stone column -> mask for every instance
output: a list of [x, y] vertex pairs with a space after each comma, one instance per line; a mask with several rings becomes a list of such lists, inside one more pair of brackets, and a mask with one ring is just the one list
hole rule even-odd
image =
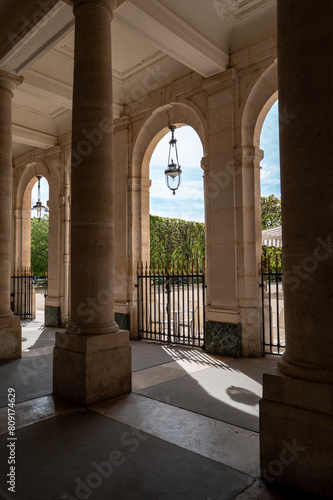
[[112, 12], [115, 2], [110, 0], [74, 0], [75, 32], [72, 144], [71, 199], [71, 319], [65, 334], [57, 333], [54, 366], [54, 393], [82, 404], [88, 404], [128, 393], [131, 389], [131, 359], [128, 331], [120, 331], [114, 319], [114, 250], [113, 207], [113, 138], [112, 107], [111, 26]]
[[0, 213], [0, 361], [5, 361], [21, 357], [21, 330], [19, 317], [14, 316], [10, 308], [10, 290], [12, 266], [11, 258], [12, 246], [12, 101], [13, 93], [16, 87], [22, 83], [22, 78], [14, 77], [0, 70], [0, 187], [0, 204], [1, 208]]
[[151, 185], [150, 179], [132, 177], [127, 180], [128, 199], [129, 207], [129, 229], [128, 242], [129, 264], [129, 302], [130, 314], [131, 336], [131, 340], [138, 340], [138, 318], [137, 289], [135, 286], [137, 283], [137, 268], [138, 262], [150, 262], [150, 239], [149, 216], [149, 192]]
[[49, 209], [49, 239], [48, 266], [47, 270], [48, 276], [48, 285], [47, 296], [45, 300], [45, 325], [48, 326], [58, 328], [62, 326], [62, 280], [61, 282], [62, 261], [61, 257], [62, 251], [62, 245], [61, 247], [63, 232], [61, 216], [64, 200], [62, 195], [63, 189], [63, 181], [61, 173], [61, 157], [62, 151], [60, 146], [56, 146], [43, 155], [43, 161], [50, 169], [52, 175], [48, 180], [50, 185], [49, 198], [47, 205]]
[[207, 117], [209, 134], [208, 141], [208, 156], [201, 161], [204, 172], [205, 206], [206, 240], [206, 273], [207, 285], [206, 332], [205, 349], [210, 353], [237, 357], [242, 355], [242, 332], [238, 299], [237, 266], [235, 178], [234, 171], [234, 92], [237, 75], [235, 70], [231, 69], [221, 74], [207, 79], [202, 84], [207, 93]]
[[332, 133], [333, 93], [333, 70], [330, 56], [333, 52], [333, 3], [329, 1], [315, 2], [300, 0], [278, 0], [278, 49], [280, 110], [293, 117], [288, 125], [280, 125], [283, 246], [283, 261], [285, 305], [286, 350], [275, 373], [264, 376], [264, 393], [260, 408], [261, 468], [263, 477], [318, 495], [325, 495], [332, 499], [333, 455], [333, 335], [333, 303], [332, 284], [333, 280], [332, 207], [333, 180], [332, 169], [333, 148]]
[[261, 299], [260, 278], [260, 266], [262, 250], [261, 237], [260, 177], [260, 163], [263, 158], [263, 151], [257, 148], [246, 147], [234, 149], [234, 166], [236, 201], [237, 248], [238, 288], [238, 296], [242, 329], [242, 357], [258, 357], [262, 355]]
[[120, 328], [126, 330], [130, 330], [129, 290], [132, 290], [134, 286], [129, 278], [128, 265], [129, 265], [128, 250], [128, 220], [129, 222], [128, 209], [127, 180], [128, 173], [129, 157], [130, 131], [129, 125], [130, 119], [126, 115], [117, 119], [114, 123], [114, 168], [115, 176], [114, 180], [115, 196], [115, 210], [114, 214], [115, 224], [114, 229], [117, 236], [115, 243], [115, 268], [116, 272], [115, 277], [115, 319]]

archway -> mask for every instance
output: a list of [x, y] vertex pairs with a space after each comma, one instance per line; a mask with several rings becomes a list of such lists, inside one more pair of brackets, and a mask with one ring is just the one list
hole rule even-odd
[[49, 185], [50, 179], [49, 171], [44, 163], [32, 163], [28, 165], [21, 177], [14, 200], [13, 223], [13, 240], [12, 263], [12, 272], [18, 269], [30, 269], [31, 265], [31, 220], [32, 214], [31, 210], [32, 206], [32, 191], [37, 181], [37, 176], [44, 177]]
[[[62, 234], [60, 214], [60, 203], [63, 203], [64, 199], [60, 197], [63, 182], [58, 170], [51, 168], [47, 162], [42, 160], [27, 164], [21, 171], [17, 183], [14, 188], [14, 201], [13, 242], [13, 268], [24, 265], [30, 266], [31, 253], [30, 249], [31, 235], [31, 193], [38, 176], [45, 178], [49, 185], [49, 199], [47, 204], [49, 208], [49, 241], [48, 264], [48, 290], [45, 305], [45, 322], [46, 326], [53, 326], [57, 327], [61, 326], [61, 311], [62, 293], [61, 289], [62, 285], [61, 279], [62, 267], [61, 256]], [[53, 159], [51, 154], [48, 159], [53, 166], [55, 161], [61, 168], [61, 163]]]
[[[205, 271], [204, 267], [205, 255], [204, 194], [203, 177], [200, 165], [203, 154], [202, 143], [193, 128], [184, 126], [165, 136], [156, 147], [150, 162], [150, 176], [151, 180], [150, 195], [150, 258], [147, 267], [139, 266], [140, 272], [138, 279], [139, 333], [140, 338], [156, 341], [195, 346], [203, 346], [205, 338]], [[182, 171], [180, 187], [175, 191], [169, 189], [170, 183], [166, 182], [164, 172], [168, 164], [177, 161]], [[179, 146], [174, 146], [174, 139], [178, 142]], [[147, 278], [147, 269], [150, 274], [151, 278]], [[179, 177], [175, 183], [178, 187]]]
[[[36, 305], [36, 318], [44, 324], [45, 318], [45, 299], [47, 295], [48, 252], [49, 246], [49, 220], [47, 203], [49, 199], [49, 188], [47, 180], [39, 175], [34, 185], [31, 192], [31, 271], [33, 275], [33, 281], [35, 293]], [[37, 203], [41, 203], [40, 210], [36, 210]], [[40, 183], [40, 189], [37, 188]]]
[[[131, 175], [129, 182], [130, 219], [129, 224], [130, 231], [129, 240], [129, 271], [132, 278], [133, 287], [136, 282], [137, 266], [139, 262], [145, 262], [150, 260], [150, 232], [149, 190], [151, 182], [149, 178], [149, 166], [151, 158], [157, 144], [169, 131], [169, 125], [173, 124], [178, 128], [188, 124], [195, 130], [201, 141], [204, 153], [206, 149], [206, 131], [207, 125], [201, 113], [196, 107], [181, 103], [173, 103], [154, 111], [140, 129], [135, 140], [133, 149]], [[131, 299], [131, 333], [137, 335], [138, 328], [137, 319], [136, 296], [134, 293]], [[163, 171], [162, 176], [164, 182]]]
[[[277, 100], [267, 114], [262, 128], [261, 139], [261, 146], [265, 153], [265, 159], [262, 163], [261, 180], [262, 239], [262, 254], [263, 258], [262, 275], [264, 285], [262, 291], [263, 325], [263, 354], [283, 355], [285, 348], [285, 329], [284, 306], [284, 297], [282, 281], [283, 272], [282, 265], [282, 236], [281, 203], [280, 159], [279, 150], [279, 113]], [[280, 119], [281, 126], [285, 126], [290, 118], [281, 114]]]
[[200, 222], [204, 222], [204, 197], [203, 174], [200, 164], [203, 154], [203, 149], [200, 138], [194, 129], [189, 126], [184, 126], [176, 129], [175, 134], [180, 165], [182, 170], [180, 186], [173, 197], [172, 193], [166, 186], [164, 172], [167, 167], [169, 149], [170, 133], [166, 134], [157, 145], [150, 159], [150, 179], [152, 183], [150, 189], [150, 214], [164, 217], [185, 219]]

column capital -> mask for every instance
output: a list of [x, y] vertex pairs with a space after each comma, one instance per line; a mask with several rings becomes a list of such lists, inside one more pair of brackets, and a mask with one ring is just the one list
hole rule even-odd
[[112, 15], [112, 13], [126, 0], [72, 0], [72, 2], [74, 9], [83, 4], [92, 4], [99, 5], [108, 9]]
[[16, 88], [17, 87], [23, 83], [24, 79], [23, 77], [15, 76], [8, 73], [2, 70], [0, 70], [0, 88], [3, 88], [13, 93]]
[[248, 158], [256, 159], [260, 161], [264, 158], [264, 151], [259, 148], [251, 146], [242, 146], [244, 147], [235, 148], [234, 151], [234, 157], [235, 159]]
[[129, 191], [135, 191], [139, 192], [140, 191], [149, 191], [149, 187], [150, 188], [152, 183], [150, 179], [132, 177], [127, 179], [127, 186]]

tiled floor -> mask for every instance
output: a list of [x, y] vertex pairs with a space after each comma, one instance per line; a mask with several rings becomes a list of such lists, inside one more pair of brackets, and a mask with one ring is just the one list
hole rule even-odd
[[[269, 489], [259, 479], [258, 401], [261, 395], [261, 375], [275, 366], [275, 360], [266, 358], [249, 360], [211, 356], [199, 350], [145, 343], [131, 342], [133, 361], [133, 394], [84, 409], [52, 396], [51, 378], [52, 370], [51, 355], [55, 329], [44, 329], [39, 320], [25, 326], [23, 330], [24, 344], [23, 359], [0, 366], [0, 444], [0, 498], [21, 500], [71, 499], [125, 499], [160, 499], [208, 500], [283, 499], [288, 498]], [[14, 387], [21, 399], [16, 406], [17, 450], [17, 489], [15, 495], [8, 491], [5, 476], [7, 468], [7, 423], [8, 417], [6, 401], [8, 387]]]

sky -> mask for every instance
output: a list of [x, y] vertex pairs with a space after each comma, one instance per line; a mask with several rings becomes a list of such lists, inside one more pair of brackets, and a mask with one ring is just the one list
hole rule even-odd
[[278, 100], [272, 107], [268, 113], [261, 132], [260, 148], [264, 151], [264, 158], [261, 162], [261, 196], [269, 196], [271, 193], [281, 199], [280, 174], [279, 138]]
[[[176, 129], [175, 134], [177, 141], [177, 146], [179, 161], [182, 171], [181, 184], [175, 195], [168, 188], [165, 182], [164, 171], [167, 167], [169, 148], [169, 142], [171, 138], [171, 132], [164, 136], [155, 149], [150, 162], [150, 178], [152, 182], [150, 190], [150, 213], [159, 216], [204, 222], [203, 172], [201, 168], [201, 159], [203, 155], [203, 148], [198, 135], [191, 127], [185, 126]], [[261, 163], [261, 196], [268, 196], [272, 194], [281, 198], [280, 180], [279, 140], [278, 127], [278, 102], [276, 102], [268, 113], [262, 129], [260, 146], [264, 153], [264, 158]], [[48, 190], [48, 184], [45, 178], [41, 178], [41, 198], [44, 206], [49, 198]], [[32, 191], [32, 206], [37, 200], [37, 182]]]
[[[42, 206], [46, 207], [47, 202], [49, 199], [49, 186], [47, 181], [43, 176], [40, 181], [40, 187]], [[35, 184], [33, 187], [31, 194], [31, 206], [35, 206], [34, 205], [38, 200], [38, 183], [37, 180]], [[32, 216], [38, 216], [37, 211], [32, 211]], [[43, 210], [42, 212], [42, 217], [43, 215]]]
[[[177, 148], [179, 161], [182, 171], [180, 186], [174, 196], [172, 191], [166, 185], [164, 172], [167, 167], [169, 151], [169, 142], [171, 138], [171, 132], [166, 135], [159, 143], [155, 149], [150, 162], [150, 178], [152, 182], [150, 190], [150, 214], [173, 218], [178, 218], [202, 222], [204, 221], [203, 172], [201, 168], [201, 160], [203, 156], [203, 150], [201, 142], [196, 132], [191, 127], [185, 126], [176, 129], [175, 134], [177, 141]], [[176, 157], [172, 158], [176, 163]]]
[[[185, 126], [175, 130], [179, 160], [183, 172], [181, 184], [175, 195], [165, 186], [164, 171], [167, 166], [169, 143], [171, 133], [167, 134], [158, 144], [152, 156], [150, 164], [150, 177], [152, 181], [150, 192], [150, 214], [173, 218], [181, 218], [200, 222], [204, 222], [204, 203], [202, 170], [200, 164], [203, 153], [201, 142], [195, 131], [190, 127]], [[280, 183], [280, 171], [278, 125], [278, 103], [276, 102], [268, 113], [262, 129], [260, 146], [264, 151], [264, 158], [261, 163], [261, 196], [267, 196], [271, 194], [281, 198]]]

